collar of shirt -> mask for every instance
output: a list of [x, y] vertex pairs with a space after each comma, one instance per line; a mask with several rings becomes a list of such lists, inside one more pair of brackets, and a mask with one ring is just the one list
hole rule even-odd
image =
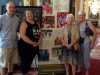
[[6, 15], [9, 17], [14, 17], [15, 15], [10, 16], [6, 11]]

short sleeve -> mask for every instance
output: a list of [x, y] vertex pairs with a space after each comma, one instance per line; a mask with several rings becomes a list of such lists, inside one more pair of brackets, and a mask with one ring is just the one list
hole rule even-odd
[[88, 21], [88, 25], [91, 26], [92, 25], [91, 21]]

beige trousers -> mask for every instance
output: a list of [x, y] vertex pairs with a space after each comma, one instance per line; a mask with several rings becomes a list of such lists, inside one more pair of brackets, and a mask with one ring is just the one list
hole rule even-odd
[[19, 57], [17, 48], [0, 48], [0, 53], [1, 51], [0, 55], [1, 53], [0, 60], [0, 64], [3, 66], [1, 67], [5, 67], [8, 68], [8, 72], [12, 72], [13, 70], [14, 63], [15, 64], [19, 64]]

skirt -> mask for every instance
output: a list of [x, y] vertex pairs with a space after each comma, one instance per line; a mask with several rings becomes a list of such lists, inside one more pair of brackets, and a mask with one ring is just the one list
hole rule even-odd
[[76, 65], [77, 63], [77, 52], [73, 49], [75, 48], [71, 48], [69, 49], [65, 47], [62, 47], [62, 61], [65, 63], [72, 64]]

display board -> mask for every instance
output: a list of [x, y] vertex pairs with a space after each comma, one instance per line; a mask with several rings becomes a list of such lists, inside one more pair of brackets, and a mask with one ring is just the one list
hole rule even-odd
[[63, 29], [61, 28], [56, 28], [58, 29], [52, 28], [43, 28], [42, 31], [43, 37], [41, 41], [40, 48], [40, 55], [39, 60], [40, 58], [39, 63], [42, 64], [60, 64], [61, 63], [62, 49], [61, 42], [60, 38], [61, 38], [63, 34], [61, 33], [63, 33]]

